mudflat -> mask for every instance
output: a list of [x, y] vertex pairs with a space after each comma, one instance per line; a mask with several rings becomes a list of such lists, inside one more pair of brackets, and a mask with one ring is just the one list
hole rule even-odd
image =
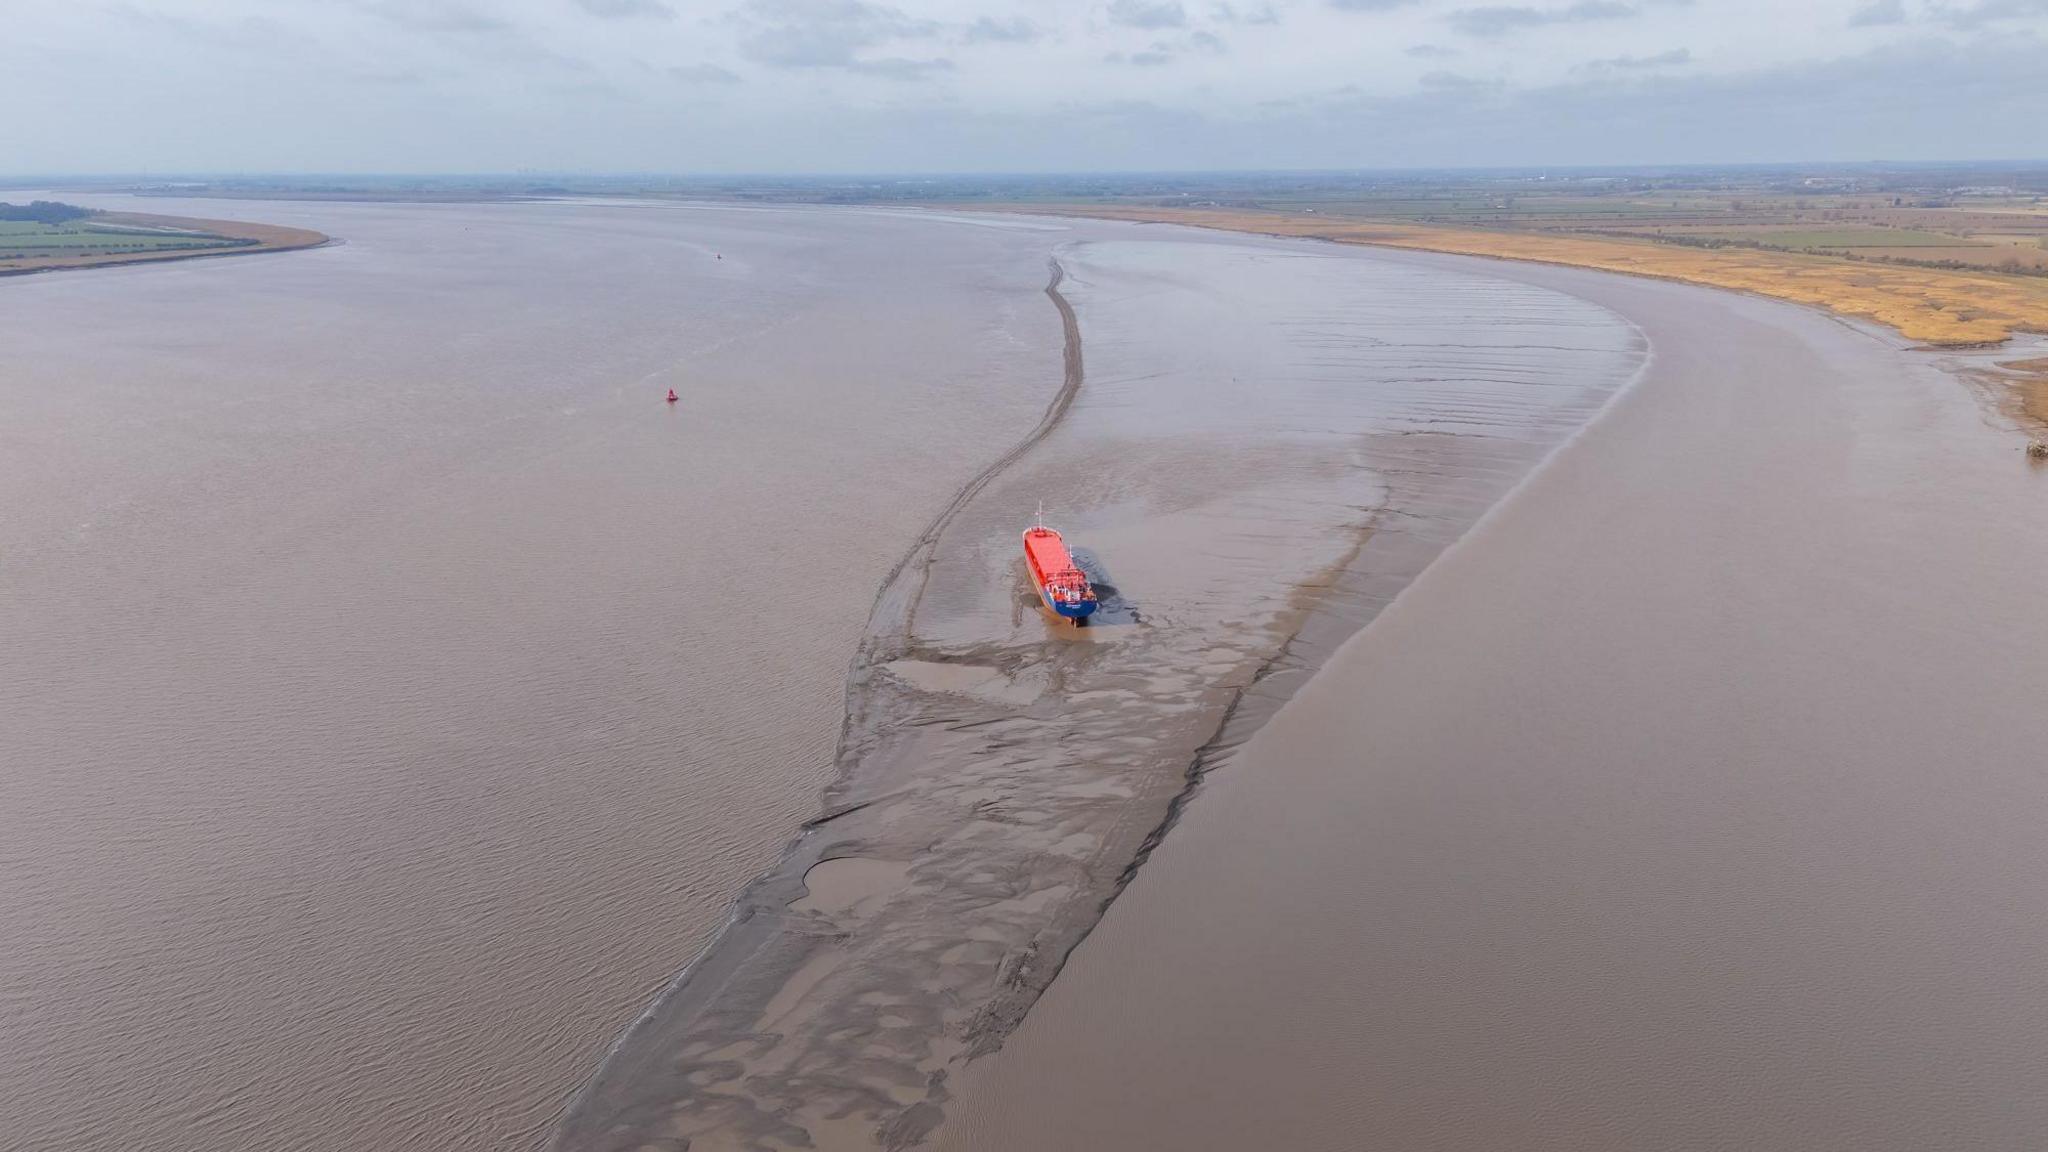
[[[1641, 364], [1641, 340], [1613, 313], [1562, 294], [1483, 275], [1395, 265], [1336, 248], [1110, 225], [1061, 239], [1049, 293], [1068, 326], [1064, 382], [1042, 425], [967, 485], [884, 585], [852, 672], [838, 771], [822, 812], [784, 859], [743, 893], [729, 927], [623, 1039], [556, 1129], [556, 1149], [626, 1151], [686, 1139], [695, 1147], [898, 1148], [924, 1139], [950, 1106], [953, 1077], [1002, 1044], [1173, 821], [1192, 780], [1262, 723], [1329, 652], [1611, 395]], [[1024, 577], [1020, 533], [1041, 503], [1104, 597], [1086, 629], [1053, 621]]]
[[[958, 1066], [1001, 1042], [1169, 823], [1194, 771], [1245, 736], [1330, 650], [1628, 379], [1644, 349], [1610, 312], [1542, 288], [1213, 233], [917, 213], [618, 203], [476, 205], [272, 204], [265, 215], [349, 242], [260, 261], [209, 261], [7, 281], [0, 416], [13, 439], [0, 487], [7, 723], [0, 728], [0, 980], [19, 1009], [0, 1014], [1, 1127], [28, 1150], [613, 1147], [677, 1132], [863, 1147], [929, 1130]], [[1042, 501], [1110, 597], [1092, 628], [1049, 624], [1020, 574], [1018, 532]], [[219, 205], [152, 203], [196, 218]]]
[[[2023, 458], [2024, 439], [1932, 358], [1881, 332], [1769, 301], [1569, 270], [1493, 266], [1492, 272], [1572, 293], [1630, 318], [1651, 344], [1645, 376], [1356, 636], [1200, 790], [1169, 835], [1000, 1053], [962, 1077], [939, 1148], [980, 1152], [1037, 1149], [1907, 1149], [2033, 1147], [2048, 1128], [2048, 1000], [2048, 846], [2037, 832], [2048, 803], [2048, 617], [2040, 602], [2048, 473]], [[1468, 267], [1455, 257], [1387, 256], [1431, 267]]]

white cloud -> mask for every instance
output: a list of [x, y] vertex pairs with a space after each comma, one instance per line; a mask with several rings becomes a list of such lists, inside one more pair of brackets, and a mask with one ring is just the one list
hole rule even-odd
[[1872, 0], [1851, 14], [1849, 24], [1855, 27], [1871, 27], [1900, 24], [1906, 21], [1906, 15], [1903, 0]]
[[1641, 9], [1620, 0], [1579, 0], [1565, 7], [1538, 7], [1522, 5], [1494, 5], [1462, 8], [1452, 12], [1450, 18], [1454, 26], [1469, 36], [1496, 37], [1547, 26], [1631, 19], [1641, 15]]
[[1152, 30], [1184, 27], [1187, 23], [1187, 14], [1180, 0], [1109, 0], [1105, 10], [1111, 24], [1134, 28]]
[[661, 0], [575, 0], [578, 7], [595, 16], [607, 19], [624, 19], [645, 18], [674, 19], [675, 10]]

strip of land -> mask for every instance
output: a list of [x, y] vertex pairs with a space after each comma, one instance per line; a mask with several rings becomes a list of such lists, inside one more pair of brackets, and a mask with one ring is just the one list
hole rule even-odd
[[2018, 332], [2048, 333], [2048, 278], [1878, 263], [1820, 254], [1752, 248], [1707, 248], [1604, 236], [1454, 227], [1247, 208], [1187, 208], [1091, 204], [1033, 204], [1016, 206], [1020, 211], [1179, 224], [1223, 230], [1539, 262], [1654, 277], [1761, 294], [1886, 324], [1912, 340], [1940, 348], [1999, 344]]
[[59, 222], [0, 221], [0, 276], [206, 257], [302, 249], [328, 243], [331, 237], [313, 230], [257, 223], [130, 213], [100, 212], [79, 219]]

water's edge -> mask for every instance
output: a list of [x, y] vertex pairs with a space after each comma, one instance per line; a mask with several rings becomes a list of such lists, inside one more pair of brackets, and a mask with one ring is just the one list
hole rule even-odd
[[931, 557], [946, 526], [979, 491], [1048, 436], [1068, 414], [1086, 376], [1077, 314], [1059, 288], [1065, 274], [1057, 258], [1048, 258], [1049, 279], [1044, 291], [1060, 317], [1063, 331], [1063, 379], [1037, 424], [1023, 439], [967, 482], [929, 524], [881, 583], [861, 645], [849, 664], [836, 779], [825, 791], [823, 812], [802, 825], [774, 866], [759, 876], [734, 898], [728, 917], [717, 933], [613, 1042], [589, 1077], [569, 1098], [555, 1123], [550, 1148], [565, 1149], [588, 1147], [599, 1131], [612, 1128], [597, 1107], [606, 1075], [642, 1041], [649, 1041], [661, 1017], [694, 1016], [725, 988], [740, 963], [762, 950], [776, 926], [759, 915], [789, 903], [792, 879], [801, 891], [802, 876], [820, 859], [821, 851], [805, 846], [822, 827], [874, 804], [874, 797], [850, 803], [839, 800], [856, 760], [848, 752], [861, 743], [855, 720], [864, 713], [864, 684], [874, 668], [906, 651], [912, 621], [930, 572]]
[[[968, 1061], [998, 1049], [1171, 829], [1203, 780], [1429, 563], [1625, 387], [1590, 394], [1570, 431], [1513, 437], [1412, 430], [1371, 435], [1362, 447], [1387, 485], [1386, 498], [1345, 529], [1353, 535], [1341, 557], [1300, 584], [1249, 665], [1202, 690], [1184, 736], [1163, 740], [1143, 769], [1097, 770], [1121, 790], [1082, 820], [1060, 805], [1077, 777], [1069, 765], [1049, 765], [1041, 747], [1089, 722], [1063, 701], [962, 703], [957, 690], [914, 685], [888, 667], [906, 661], [930, 669], [998, 670], [1011, 681], [1046, 678], [1076, 698], [1112, 681], [1113, 659], [1094, 663], [1063, 646], [961, 648], [918, 641], [915, 624], [945, 530], [976, 495], [1040, 445], [1070, 410], [1085, 378], [1079, 323], [1053, 259], [1047, 292], [1065, 329], [1064, 377], [1037, 428], [965, 485], [918, 538], [882, 585], [849, 673], [836, 774], [819, 816], [805, 824], [777, 864], [742, 891], [724, 928], [623, 1035], [565, 1109], [550, 1146], [562, 1150], [678, 1147], [715, 1132], [736, 1147], [911, 1147], [933, 1131], [950, 1096], [947, 1079]], [[813, 869], [829, 861], [869, 869], [840, 905], [821, 904]], [[1059, 857], [1078, 823], [1095, 839], [1074, 861]], [[1040, 827], [1070, 834], [1034, 840]]]

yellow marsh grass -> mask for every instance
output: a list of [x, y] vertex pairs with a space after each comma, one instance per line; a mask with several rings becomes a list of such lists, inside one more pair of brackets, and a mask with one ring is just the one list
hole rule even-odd
[[1755, 293], [1882, 322], [1913, 341], [1948, 346], [1998, 343], [2015, 331], [2048, 332], [2048, 277], [2025, 277], [1883, 265], [1824, 256], [1745, 249], [1702, 249], [1601, 237], [1476, 230], [1241, 210], [1033, 205], [1018, 210], [1183, 224], [1225, 230], [1550, 263], [1656, 277]]

